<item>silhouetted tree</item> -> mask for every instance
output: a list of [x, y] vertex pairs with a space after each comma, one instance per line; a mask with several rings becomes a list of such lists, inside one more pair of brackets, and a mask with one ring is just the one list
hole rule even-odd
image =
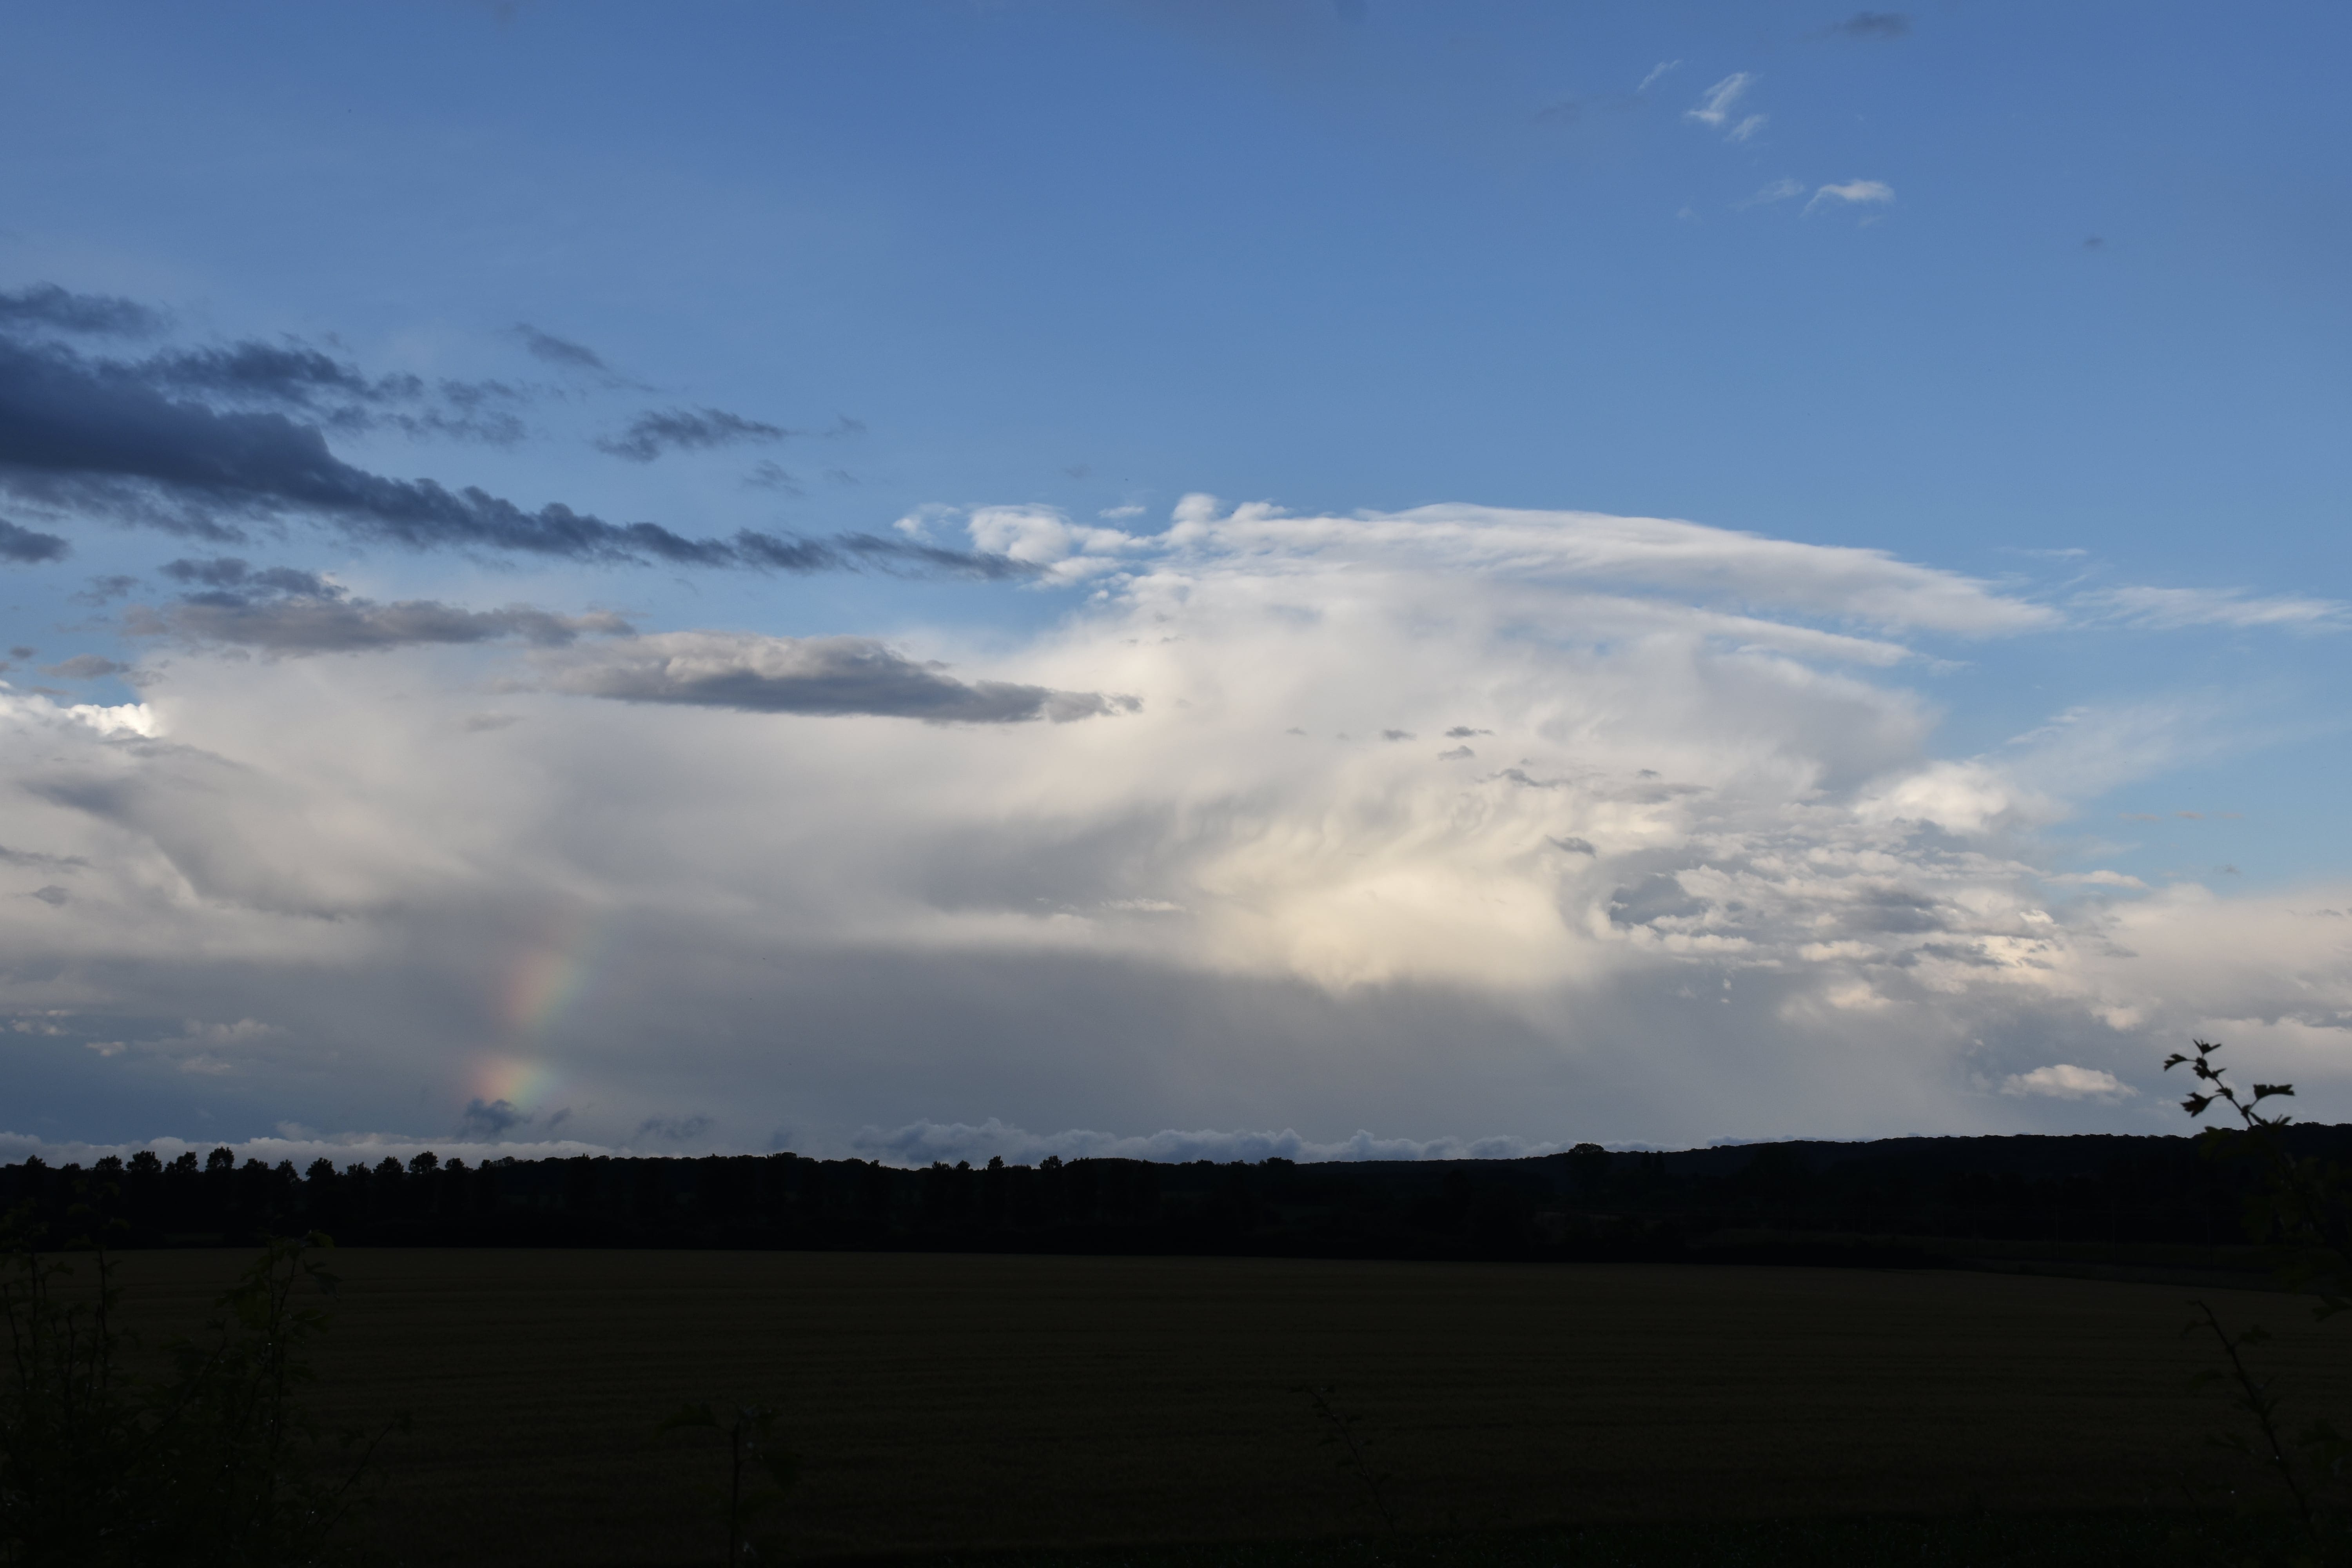
[[1600, 1198], [1607, 1185], [1610, 1170], [1610, 1157], [1603, 1146], [1585, 1141], [1573, 1146], [1567, 1156], [1567, 1163], [1572, 1179], [1580, 1194], [1589, 1201]]

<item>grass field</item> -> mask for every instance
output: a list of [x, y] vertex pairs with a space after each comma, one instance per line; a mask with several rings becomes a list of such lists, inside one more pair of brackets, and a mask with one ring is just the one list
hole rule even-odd
[[[346, 1300], [321, 1360], [320, 1409], [354, 1419], [405, 1406], [415, 1429], [386, 1450], [384, 1531], [409, 1561], [458, 1564], [665, 1564], [717, 1560], [719, 1542], [699, 1489], [722, 1475], [709, 1443], [652, 1430], [683, 1399], [776, 1404], [809, 1464], [787, 1517], [795, 1552], [822, 1556], [1105, 1543], [1262, 1541], [1369, 1531], [1376, 1523], [1360, 1487], [1338, 1469], [1297, 1384], [1331, 1384], [1394, 1486], [1405, 1529], [1507, 1531], [1560, 1521], [1685, 1521], [2179, 1507], [2220, 1405], [2186, 1385], [2208, 1352], [2182, 1337], [2183, 1288], [1951, 1272], [773, 1253], [359, 1250], [338, 1255]], [[2278, 1331], [2268, 1355], [2319, 1408], [2352, 1405], [2339, 1329], [2315, 1328], [2294, 1298], [2205, 1291], [2226, 1316]], [[150, 1324], [192, 1321], [244, 1255], [182, 1251], [131, 1255], [125, 1275]]]

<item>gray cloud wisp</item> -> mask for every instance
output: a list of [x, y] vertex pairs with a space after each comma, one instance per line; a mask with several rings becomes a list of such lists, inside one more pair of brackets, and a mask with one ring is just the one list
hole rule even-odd
[[1822, 29], [1822, 35], [1862, 41], [1891, 41], [1907, 37], [1913, 29], [1910, 19], [1906, 13], [1861, 11], [1843, 20]]
[[362, 599], [291, 598], [236, 605], [188, 602], [161, 609], [134, 608], [126, 618], [126, 629], [135, 636], [170, 637], [185, 642], [241, 647], [283, 655], [369, 651], [419, 645], [478, 643], [516, 637], [539, 646], [563, 646], [584, 635], [625, 634], [628, 623], [604, 613], [566, 617], [523, 605], [478, 612], [433, 601], [404, 601], [381, 605]]
[[704, 450], [746, 444], [771, 444], [783, 440], [793, 433], [774, 425], [754, 420], [719, 409], [707, 408], [658, 410], [640, 415], [618, 436], [598, 439], [595, 445], [607, 454], [639, 463], [648, 463], [667, 451]]
[[602, 356], [587, 346], [546, 331], [527, 323], [519, 323], [511, 331], [527, 353], [543, 363], [566, 370], [609, 373], [609, 367]]
[[18, 564], [33, 564], [61, 560], [71, 552], [68, 542], [60, 536], [26, 529], [0, 519], [0, 560]]
[[794, 638], [708, 633], [682, 633], [646, 637], [599, 647], [559, 666], [549, 683], [559, 690], [631, 702], [708, 707], [767, 713], [899, 716], [938, 724], [1003, 724], [1042, 720], [1060, 722], [1136, 710], [1137, 700], [1001, 681], [964, 682], [946, 674], [939, 665], [908, 659], [876, 639], [854, 637]]
[[376, 604], [310, 573], [283, 567], [256, 569], [238, 558], [217, 558], [207, 561], [181, 560], [165, 564], [163, 574], [198, 587], [177, 603], [161, 607], [134, 605], [124, 614], [124, 628], [131, 636], [165, 637], [188, 645], [242, 647], [278, 656], [385, 650], [406, 646], [468, 644], [516, 637], [541, 647], [564, 647], [584, 635], [622, 636], [635, 629], [618, 616], [601, 612], [569, 617], [521, 605], [478, 612], [432, 601]]
[[125, 298], [72, 293], [53, 283], [42, 283], [14, 291], [0, 291], [0, 330], [40, 329], [62, 332], [102, 336], [142, 337], [162, 332], [167, 323], [161, 312]]

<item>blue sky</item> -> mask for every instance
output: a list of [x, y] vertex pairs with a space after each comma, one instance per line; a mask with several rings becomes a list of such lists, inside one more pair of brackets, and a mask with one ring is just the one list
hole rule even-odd
[[[0, 516], [70, 552], [0, 568], [27, 722], [106, 749], [73, 768], [125, 771], [102, 806], [22, 773], [0, 804], [0, 845], [153, 889], [176, 877], [179, 916], [19, 898], [33, 924], [4, 1006], [75, 1021], [1, 1069], [31, 1137], [556, 1135], [847, 1145], [876, 1128], [1000, 1125], [1143, 1137], [1165, 1127], [1612, 1141], [2053, 1125], [2164, 1126], [2147, 1064], [2183, 1027], [2230, 1026], [2321, 1084], [2352, 1001], [2342, 941], [2348, 140], [2336, 132], [2333, 65], [2348, 26], [2320, 7], [1358, 5], [12, 6], [0, 65], [0, 289], [128, 300], [154, 312], [152, 331], [25, 340], [138, 371], [180, 405], [291, 418], [355, 472], [652, 523], [688, 542], [882, 540], [832, 570], [638, 561], [456, 539], [404, 549], [368, 524], [188, 491], [0, 493]], [[1497, 848], [1479, 891], [1441, 891], [1418, 870], [1367, 898], [1497, 908], [1539, 889], [1557, 928], [1509, 966], [1406, 963], [1427, 938], [1355, 925], [1308, 894], [1307, 824], [1368, 863], [1460, 830], [1470, 791], [1300, 773], [1232, 710], [1121, 794], [1069, 795], [1075, 738], [1189, 721], [1217, 658], [1293, 658], [1302, 723], [1357, 739], [1436, 717], [1378, 721], [1369, 671], [1433, 637], [1399, 676], [1518, 713], [1535, 742], [1478, 763], [1566, 790], [1569, 767], [1678, 750], [1698, 798], [1731, 814], [1585, 832], [1615, 784], [1535, 836], [1592, 845], [1573, 890]], [[576, 904], [608, 921], [709, 922], [710, 942], [813, 963], [833, 942], [940, 1009], [877, 1023], [870, 993], [827, 1002], [824, 1037], [744, 1045], [774, 998], [750, 968], [699, 993], [659, 973], [630, 999], [675, 1033], [604, 1039], [583, 1017], [530, 1038], [456, 1005], [386, 1037], [349, 1020], [353, 998], [380, 984], [464, 993], [394, 910], [562, 927]], [[1706, 880], [1814, 834], [1815, 858], [1855, 823], [1874, 838], [1869, 876], [1919, 890], [1975, 855], [2077, 945], [2018, 984], [1925, 981], [1918, 953], [1801, 941], [1823, 917], [1805, 900], [1772, 933], [1738, 924], [1758, 905]], [[793, 775], [839, 840], [961, 845], [992, 833], [1024, 844], [1001, 866], [934, 847], [862, 889], [879, 901], [853, 936], [785, 918], [840, 889], [783, 847], [743, 848], [750, 800], [715, 798], [695, 770], [780, 749], [854, 779], [868, 730], [897, 766], [961, 771], [1039, 733], [987, 802], [845, 795]], [[509, 749], [485, 774], [517, 813], [502, 844], [420, 891], [391, 891], [369, 844], [436, 841], [468, 806], [407, 781], [446, 776], [433, 745], [399, 747], [334, 782], [256, 716], [303, 703], [379, 733], [378, 704], [444, 704]], [[2130, 980], [2081, 977], [2116, 924], [2214, 900], [2196, 920], [2239, 936], [2310, 917], [2264, 960], [2136, 1009]], [[380, 388], [341, 416], [192, 382], [153, 356], [297, 342]], [[200, 752], [322, 835], [301, 897], [266, 896], [219, 871], [262, 826], [207, 817], [218, 785], [170, 772]], [[1160, 998], [1110, 1052], [1126, 1066], [1075, 1075], [1029, 1059], [1075, 997]], [[1790, 661], [1770, 826], [1746, 816], [1764, 754], [1706, 749], [1766, 710], [1740, 685], [1761, 647]], [[194, 912], [287, 910], [371, 927], [332, 957], [257, 927], [234, 958], [203, 953]], [[1508, 513], [1688, 521], [1601, 552], [1496, 554]], [[1015, 895], [1076, 921], [1161, 903], [1171, 929], [1141, 943], [948, 919]], [[1656, 1026], [1696, 979], [1770, 980], [1752, 1021]], [[1265, 503], [1331, 531], [1205, 524], [1167, 544], [1182, 498]], [[1200, 835], [1250, 812], [1282, 868], [1240, 875]], [[1536, 657], [1569, 659], [1528, 690], [1623, 692], [1579, 714], [1496, 696]], [[1909, 1065], [1865, 1087], [1843, 1062], [1866, 1014]], [[1444, 548], [1364, 520], [1495, 508]], [[576, 759], [660, 755], [624, 796], [581, 788]], [[1177, 625], [1202, 663], [1122, 667], [1147, 626]], [[1654, 931], [1639, 975], [1584, 952], [1596, 931]], [[1797, 974], [1838, 971], [1834, 1026], [1808, 1024]], [[1453, 1082], [1430, 1037], [1467, 1037], [1497, 1066]], [[1244, 1018], [1199, 998], [1245, 973], [1270, 990]], [[372, 1088], [339, 1100], [303, 1076], [363, 1058]], [[730, 885], [728, 842], [753, 859], [777, 855], [767, 895]], [[898, 695], [844, 709], [849, 659]], [[522, 824], [560, 820], [581, 836], [524, 856]], [[477, 1091], [518, 1062], [544, 1103]], [[1274, 600], [1320, 639], [1281, 654]], [[1689, 1036], [1636, 1070], [1626, 1036]], [[1979, 970], [2022, 939], [1971, 926]], [[1696, 901], [1643, 925], [1640, 888]], [[255, 587], [272, 567], [310, 574], [316, 592]], [[1857, 725], [1910, 725], [1882, 746], [1848, 749]], [[100, 732], [76, 704], [144, 715]], [[1199, 1042], [1244, 1035], [1263, 1043], [1232, 1059]]]

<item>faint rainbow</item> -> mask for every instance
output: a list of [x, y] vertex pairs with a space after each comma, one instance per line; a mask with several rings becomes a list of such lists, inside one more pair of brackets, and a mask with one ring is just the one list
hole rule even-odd
[[609, 921], [595, 916], [570, 915], [554, 920], [539, 939], [520, 947], [499, 975], [494, 992], [495, 1010], [504, 1036], [503, 1048], [480, 1059], [475, 1068], [473, 1093], [486, 1104], [502, 1101], [526, 1112], [542, 1108], [562, 1085], [557, 1068], [541, 1058], [551, 1037], [584, 995], [592, 990], [609, 945]]
[[488, 1058], [478, 1062], [472, 1088], [475, 1097], [486, 1104], [504, 1103], [529, 1112], [542, 1105], [561, 1087], [562, 1078], [551, 1065], [507, 1058]]
[[499, 1010], [510, 1038], [521, 1041], [544, 1040], [593, 984], [607, 949], [610, 921], [592, 914], [572, 914], [559, 917], [539, 939], [515, 954], [499, 985]]

